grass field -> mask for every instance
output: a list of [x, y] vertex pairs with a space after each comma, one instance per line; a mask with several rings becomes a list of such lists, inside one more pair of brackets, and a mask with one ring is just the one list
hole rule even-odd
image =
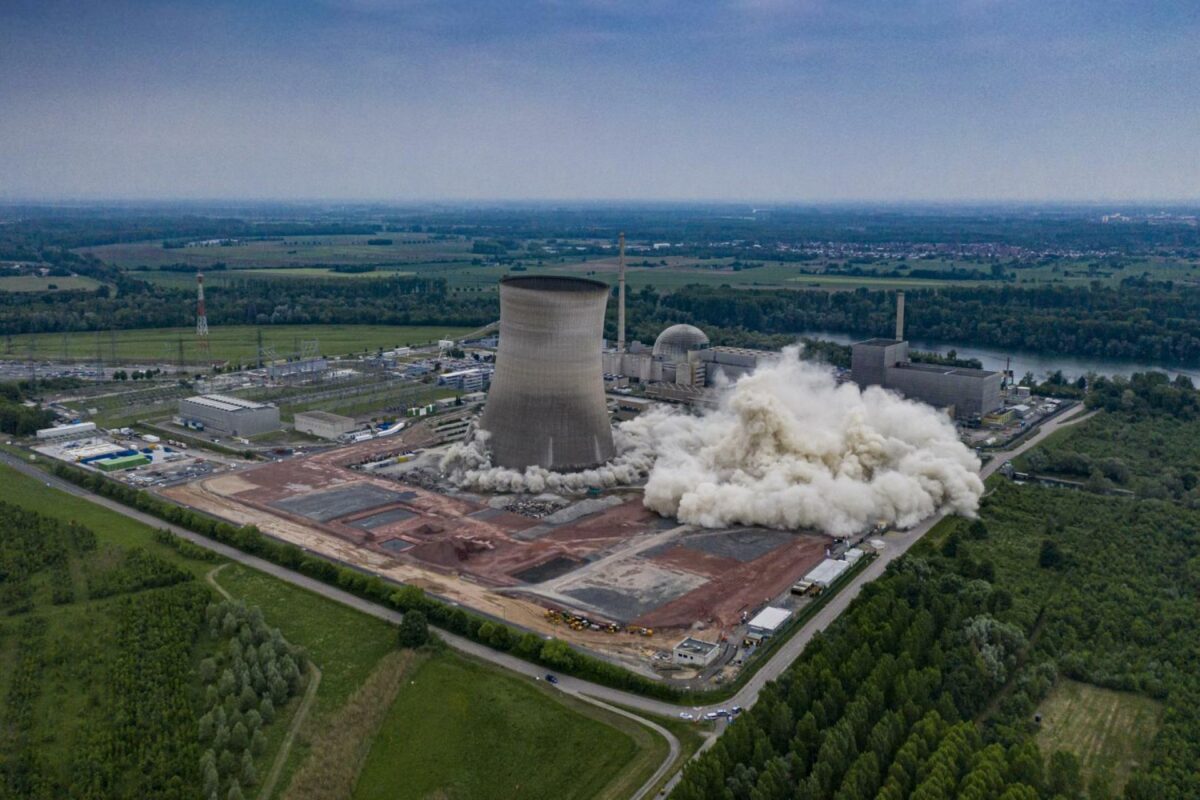
[[[290, 237], [278, 240], [253, 240], [230, 246], [197, 247], [164, 249], [160, 240], [123, 243], [84, 248], [77, 252], [92, 254], [106, 262], [127, 268], [146, 266], [152, 268], [176, 264], [205, 267], [219, 262], [231, 269], [274, 267], [303, 267], [321, 264], [400, 264], [417, 261], [470, 257], [472, 242], [461, 239], [439, 241], [417, 234], [382, 233], [375, 236], [358, 235]], [[394, 244], [382, 246], [366, 244], [371, 238], [391, 238]]]
[[1042, 727], [1037, 737], [1039, 746], [1047, 756], [1057, 750], [1065, 750], [1078, 756], [1085, 785], [1103, 784], [1115, 795], [1120, 793], [1132, 771], [1145, 762], [1162, 717], [1162, 705], [1157, 701], [1135, 694], [1114, 691], [1061, 678], [1039, 708], [1043, 718]]
[[569, 800], [573, 798], [627, 798], [636, 785], [607, 789], [614, 776], [638, 761], [639, 748], [632, 735], [604, 724], [582, 709], [577, 714], [560, 702], [561, 696], [521, 678], [509, 676], [450, 653], [442, 653], [421, 665], [391, 708], [371, 750], [354, 795], [357, 800], [422, 800], [433, 797], [475, 800], [514, 798]]
[[124, 330], [111, 333], [80, 332], [60, 334], [25, 334], [7, 337], [0, 341], [0, 358], [25, 359], [32, 352], [35, 358], [50, 359], [64, 358], [86, 360], [95, 359], [98, 351], [104, 360], [176, 362], [182, 341], [184, 362], [195, 364], [224, 361], [245, 362], [256, 357], [257, 335], [261, 329], [264, 347], [273, 347], [279, 357], [298, 352], [303, 342], [317, 340], [321, 354], [332, 356], [400, 346], [422, 344], [467, 333], [471, 328], [370, 325], [280, 325], [276, 326], [225, 326], [211, 328], [209, 337], [210, 355], [205, 359], [197, 348], [194, 328], [171, 328]]
[[[666, 755], [666, 743], [641, 726], [578, 701], [546, 692], [526, 680], [446, 652], [422, 664], [389, 711], [360, 777], [355, 797], [424, 798], [441, 789], [457, 800], [506, 797], [623, 798], [648, 777]], [[313, 717], [305, 725], [287, 762], [275, 796], [284, 797], [291, 778], [309, 756], [324, 727], [394, 647], [395, 630], [386, 623], [241, 566], [231, 565], [220, 572], [219, 581], [233, 596], [262, 607], [267, 623], [280, 628], [288, 640], [303, 644], [323, 673]], [[497, 777], [544, 774], [546, 778], [514, 795], [496, 781]]]
[[93, 290], [101, 286], [100, 282], [85, 276], [46, 277], [27, 275], [11, 275], [0, 277], [0, 292], [40, 292], [56, 290], [67, 290], [78, 289]]

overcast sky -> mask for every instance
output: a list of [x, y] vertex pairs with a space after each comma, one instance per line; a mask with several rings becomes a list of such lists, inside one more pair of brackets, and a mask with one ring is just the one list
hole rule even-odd
[[903, 200], [1200, 199], [1200, 2], [1068, 2], [1064, 0], [868, 0], [577, 0], [368, 0], [193, 2], [0, 0], [0, 198], [590, 199]]

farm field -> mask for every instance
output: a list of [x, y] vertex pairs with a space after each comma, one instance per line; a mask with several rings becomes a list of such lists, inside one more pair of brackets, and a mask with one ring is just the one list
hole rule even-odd
[[1115, 794], [1119, 793], [1135, 768], [1145, 763], [1163, 714], [1162, 704], [1144, 696], [1101, 688], [1062, 678], [1039, 707], [1043, 720], [1037, 739], [1043, 753], [1048, 755], [1058, 750], [1066, 750], [1078, 757], [1085, 785], [1105, 785]]
[[94, 290], [101, 285], [99, 281], [85, 276], [66, 276], [58, 277], [52, 276], [14, 275], [0, 276], [0, 292], [35, 292], [77, 290]]
[[667, 743], [640, 725], [578, 701], [569, 700], [553, 690], [496, 671], [451, 653], [441, 653], [422, 664], [402, 689], [375, 740], [354, 793], [355, 800], [420, 800], [431, 797], [452, 797], [456, 800], [549, 799], [626, 798], [644, 781], [666, 754]]
[[[224, 270], [204, 273], [206, 287], [225, 287], [233, 281], [249, 278], [285, 281], [317, 278], [339, 280], [392, 278], [411, 276], [415, 274], [411, 269], [385, 266], [379, 266], [369, 272], [337, 272], [327, 267], [288, 267], [265, 269], [246, 269]], [[195, 273], [167, 271], [138, 271], [130, 274], [154, 284], [172, 288], [194, 288], [196, 281]]]
[[[357, 235], [290, 237], [270, 240], [249, 240], [230, 246], [163, 248], [161, 239], [80, 248], [77, 252], [93, 255], [106, 262], [125, 268], [145, 266], [153, 268], [176, 264], [204, 267], [219, 262], [231, 269], [245, 269], [279, 267], [302, 267], [323, 264], [398, 264], [424, 260], [470, 257], [472, 242], [464, 239], [436, 240], [419, 234], [381, 233], [375, 236]], [[393, 239], [392, 245], [367, 245], [367, 239]]]
[[332, 356], [399, 346], [423, 344], [468, 333], [472, 328], [371, 325], [272, 325], [256, 326], [212, 326], [209, 337], [210, 353], [206, 358], [197, 348], [194, 328], [133, 329], [113, 332], [84, 332], [8, 335], [0, 343], [0, 358], [25, 359], [32, 353], [35, 358], [95, 360], [98, 350], [104, 360], [177, 362], [182, 341], [184, 362], [195, 364], [225, 361], [246, 361], [257, 356], [257, 331], [262, 330], [263, 346], [274, 348], [279, 358], [297, 351], [303, 342], [317, 340], [321, 354]]

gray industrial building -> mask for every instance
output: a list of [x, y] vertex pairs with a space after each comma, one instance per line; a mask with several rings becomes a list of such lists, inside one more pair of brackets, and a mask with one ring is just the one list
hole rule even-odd
[[693, 353], [689, 356], [693, 371], [692, 385], [703, 386], [716, 385], [719, 375], [732, 382], [752, 372], [761, 364], [774, 362], [780, 358], [780, 354], [775, 352], [735, 347], [713, 347]]
[[211, 429], [230, 435], [245, 437], [280, 429], [279, 409], [273, 405], [225, 395], [207, 394], [179, 400], [178, 415], [184, 424], [201, 425], [206, 429]]
[[305, 412], [299, 412], [294, 415], [294, 429], [299, 432], [305, 433], [328, 440], [336, 440], [359, 427], [353, 418], [318, 410]]
[[998, 372], [977, 369], [911, 362], [908, 342], [903, 339], [904, 295], [899, 291], [897, 299], [897, 335], [895, 339], [877, 338], [857, 343], [852, 346], [851, 377], [862, 388], [875, 385], [900, 392], [905, 396], [941, 408], [951, 409], [956, 417], [968, 418], [981, 416], [1001, 407], [1002, 374]]
[[587, 468], [611, 460], [615, 451], [605, 399], [601, 355], [604, 317], [609, 291], [606, 283], [584, 278], [541, 276], [505, 277], [500, 284], [501, 315], [495, 373], [479, 427], [490, 434], [489, 444], [494, 464], [520, 470], [533, 465], [560, 471]]

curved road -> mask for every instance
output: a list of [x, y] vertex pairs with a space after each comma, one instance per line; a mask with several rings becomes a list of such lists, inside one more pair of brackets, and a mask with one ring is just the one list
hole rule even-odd
[[[747, 708], [753, 705], [765, 684], [779, 676], [801, 653], [809, 641], [839, 617], [866, 584], [882, 575], [888, 564], [900, 557], [948, 514], [942, 511], [909, 530], [890, 532], [883, 537], [888, 547], [853, 579], [779, 649], [722, 707], [739, 706]], [[400, 613], [298, 573], [87, 491], [6, 454], [0, 454], [1, 461], [34, 478], [75, 496], [80, 497], [156, 528], [166, 528], [179, 536], [225, 557], [397, 625], [403, 617]], [[632, 708], [651, 714], [670, 717], [684, 710], [681, 706], [610, 688], [569, 676], [559, 676], [559, 688], [566, 692]], [[439, 630], [439, 635], [454, 649], [528, 677], [539, 678], [546, 672], [543, 668], [454, 634]], [[1015, 448], [997, 454], [980, 472], [985, 480], [1003, 464], [1034, 446], [1061, 428], [1090, 417], [1081, 405], [1068, 410], [1040, 427], [1035, 434]], [[635, 797], [641, 798], [672, 764], [678, 754], [679, 742], [665, 728], [621, 710], [609, 709], [636, 718], [666, 737], [671, 746], [671, 756]], [[692, 712], [699, 715], [718, 708], [714, 706], [692, 707]], [[715, 739], [713, 735], [701, 750], [707, 749]], [[677, 774], [667, 789], [679, 778]]]

